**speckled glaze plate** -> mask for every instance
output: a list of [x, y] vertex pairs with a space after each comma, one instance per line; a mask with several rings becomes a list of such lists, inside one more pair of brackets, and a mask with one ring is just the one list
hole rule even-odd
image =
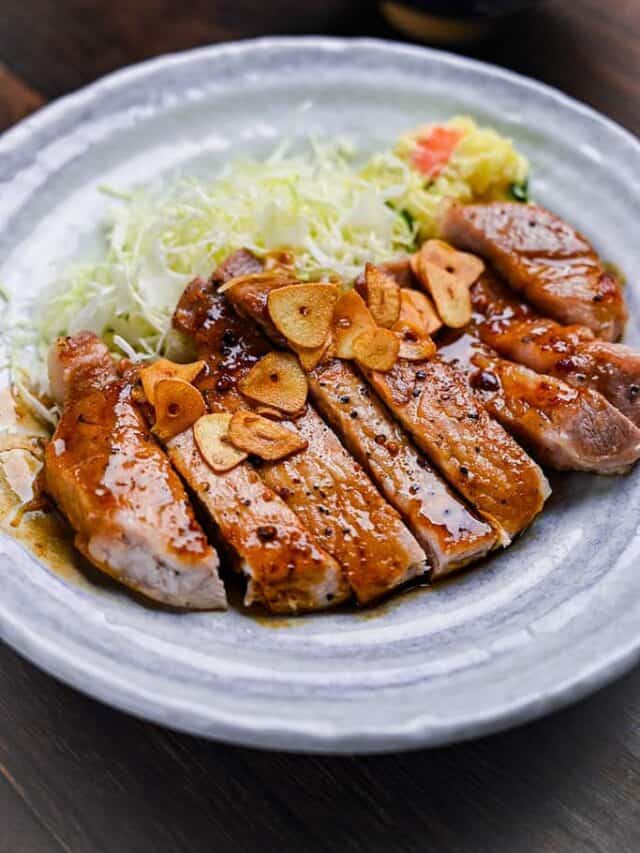
[[[54, 574], [8, 536], [0, 537], [0, 636], [48, 672], [108, 703], [172, 727], [231, 742], [301, 751], [373, 752], [451, 742], [515, 725], [578, 699], [631, 667], [640, 655], [640, 468], [627, 477], [564, 476], [553, 478], [554, 493], [543, 515], [513, 546], [450, 584], [396, 598], [375, 611], [326, 614], [269, 623], [232, 608], [228, 613], [176, 614], [148, 608], [115, 587], [71, 583]], [[603, 254], [626, 271], [632, 319], [626, 340], [640, 343], [640, 293], [633, 278], [639, 267], [640, 144], [615, 124], [553, 90], [493, 67], [434, 51], [388, 43], [310, 38], [263, 40], [202, 49], [159, 59], [117, 73], [45, 109], [0, 138], [0, 281], [19, 298], [36, 294], [62, 264], [95, 249], [108, 202], [96, 189], [102, 182], [123, 187], [176, 171], [214, 171], [231, 156], [268, 153], [283, 135], [348, 133], [366, 149], [382, 148], [399, 132], [423, 121], [466, 112], [510, 135], [531, 159], [534, 195], [591, 237]]]

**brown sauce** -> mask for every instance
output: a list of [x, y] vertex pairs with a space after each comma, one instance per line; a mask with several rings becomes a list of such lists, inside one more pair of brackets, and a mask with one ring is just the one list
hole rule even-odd
[[[38, 512], [26, 513], [18, 526], [9, 528], [4, 525], [2, 529], [23, 545], [41, 562], [54, 573], [65, 580], [85, 588], [94, 590], [102, 586], [110, 585], [107, 579], [103, 581], [98, 573], [80, 554], [73, 545], [73, 532], [61, 516], [56, 512]], [[0, 486], [0, 513], [3, 517], [18, 503], [12, 496], [6, 501], [7, 492], [11, 491], [4, 480]]]
[[[65, 520], [55, 511], [39, 511], [26, 513], [15, 526], [10, 525], [10, 520], [22, 503], [11, 486], [1, 466], [0, 468], [0, 530], [18, 541], [53, 572], [64, 579], [86, 588], [94, 589], [104, 584], [97, 572], [80, 554], [73, 545], [73, 532]], [[2, 453], [0, 458], [6, 454]]]
[[[222, 569], [221, 576], [223, 577], [229, 609], [237, 611], [243, 616], [264, 627], [276, 629], [294, 627], [299, 620], [296, 616], [284, 616], [277, 614], [272, 614], [260, 605], [255, 604], [248, 607], [244, 605], [244, 599], [246, 592], [246, 582], [240, 573], [230, 570], [226, 571]], [[224, 552], [220, 552], [221, 560], [224, 560]]]
[[433, 591], [433, 585], [427, 582], [423, 582], [413, 585], [403, 590], [396, 590], [392, 596], [375, 605], [359, 611], [355, 614], [360, 621], [369, 621], [375, 619], [382, 618], [403, 604], [409, 599], [415, 599]]
[[[9, 387], [0, 390], [0, 433], [3, 438], [0, 453], [0, 530], [18, 541], [53, 572], [65, 580], [93, 590], [110, 585], [110, 581], [105, 578], [80, 555], [73, 545], [73, 531], [57, 511], [39, 511], [25, 513], [21, 519], [16, 515], [25, 497], [24, 490], [21, 498], [15, 489], [19, 486], [21, 491], [28, 488], [42, 458], [42, 447], [48, 436], [48, 431], [13, 395]], [[19, 519], [19, 523], [11, 524], [13, 518]]]

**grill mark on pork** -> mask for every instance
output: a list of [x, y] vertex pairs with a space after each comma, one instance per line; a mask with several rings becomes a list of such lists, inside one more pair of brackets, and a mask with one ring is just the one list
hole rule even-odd
[[[429, 556], [433, 578], [442, 576], [482, 556], [496, 544], [496, 533], [487, 522], [482, 520], [453, 494], [429, 463], [369, 389], [351, 365], [335, 358], [327, 358], [307, 375], [313, 400], [326, 419], [341, 437], [350, 452], [369, 472], [385, 496], [403, 516]], [[276, 343], [286, 345], [269, 319], [266, 304], [269, 291], [280, 284], [246, 282], [228, 291], [227, 296], [239, 313], [258, 322]]]
[[[310, 405], [292, 424], [309, 442], [308, 449], [285, 460], [257, 465], [260, 477], [291, 508], [326, 550], [336, 558], [343, 568], [353, 591], [360, 603], [370, 602], [424, 571], [425, 554], [403, 523], [397, 512], [383, 500], [359, 465], [350, 456]], [[273, 347], [254, 324], [241, 319], [233, 310], [224, 296], [215, 293], [214, 285], [196, 280], [184, 293], [174, 317], [176, 327], [193, 338], [200, 357], [207, 361], [207, 369], [198, 384], [212, 410], [232, 411], [239, 406], [250, 407], [251, 403], [240, 395], [236, 385], [259, 358]], [[223, 277], [219, 269], [215, 281], [219, 283]]]
[[97, 567], [120, 582], [157, 601], [174, 606], [196, 609], [223, 609], [227, 606], [224, 588], [217, 574], [218, 558], [195, 519], [184, 488], [160, 447], [156, 444], [132, 398], [132, 384], [118, 376], [106, 345], [91, 333], [81, 333], [71, 338], [59, 339], [52, 347], [49, 362], [52, 388], [59, 402], [64, 402], [63, 413], [45, 453], [45, 487], [76, 530], [75, 546]]
[[564, 324], [578, 323], [588, 327], [604, 340], [613, 341], [621, 337], [627, 317], [627, 311], [619, 282], [611, 273], [607, 272], [595, 251], [585, 238], [563, 221], [542, 207], [516, 203], [495, 202], [487, 204], [463, 205], [455, 204], [448, 209], [441, 224], [443, 237], [459, 248], [473, 251], [491, 261], [514, 289], [521, 293], [544, 314]]
[[518, 300], [494, 274], [488, 271], [470, 288], [474, 313], [474, 326], [483, 341], [502, 356], [522, 364], [540, 373], [551, 374], [577, 388], [588, 387], [600, 393], [636, 425], [640, 427], [640, 355], [625, 345], [598, 340], [589, 328], [579, 325], [564, 326], [537, 313], [527, 304]]

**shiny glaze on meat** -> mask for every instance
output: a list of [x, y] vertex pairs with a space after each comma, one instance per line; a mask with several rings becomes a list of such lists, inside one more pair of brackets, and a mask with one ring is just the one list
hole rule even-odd
[[470, 375], [471, 385], [476, 388], [489, 412], [530, 449], [541, 462], [559, 470], [588, 471], [603, 474], [613, 474], [625, 472], [640, 456], [640, 430], [601, 395], [589, 388], [577, 389], [554, 377], [539, 374], [521, 365], [499, 358], [493, 358], [477, 353], [471, 358], [475, 369]]
[[293, 613], [327, 608], [347, 599], [350, 594], [339, 565], [317, 542], [300, 520], [248, 464], [242, 464], [227, 472], [217, 474], [204, 461], [195, 443], [192, 428], [168, 441], [168, 451], [172, 462], [213, 519], [221, 536], [239, 560], [237, 568], [249, 578], [245, 604], [261, 603], [274, 613]]
[[519, 301], [493, 273], [487, 271], [471, 289], [475, 329], [482, 340], [499, 353], [538, 372], [553, 375], [578, 388], [587, 387], [597, 391], [638, 426], [640, 426], [640, 354], [621, 344], [598, 340], [589, 328], [579, 325], [565, 326], [541, 316], [525, 303]]
[[[355, 458], [370, 474], [386, 498], [402, 515], [428, 555], [433, 577], [441, 576], [482, 556], [496, 544], [497, 535], [490, 525], [465, 506], [450, 490], [402, 429], [389, 414], [352, 366], [343, 361], [329, 357], [308, 374], [310, 390], [315, 404]], [[283, 341], [267, 317], [266, 302], [268, 292], [279, 284], [247, 282], [239, 285], [228, 292], [229, 299], [240, 314], [256, 320], [275, 341]]]
[[463, 373], [437, 356], [430, 361], [415, 364], [400, 359], [388, 374], [367, 370], [367, 379], [375, 390], [447, 479], [478, 511], [501, 531], [503, 544], [529, 525], [540, 511], [549, 492], [548, 484], [541, 470], [522, 449], [487, 412], [476, 398]]
[[210, 411], [234, 410], [243, 399], [237, 388], [238, 379], [245, 375], [257, 361], [273, 348], [269, 342], [253, 324], [240, 319], [224, 296], [216, 293], [213, 284], [199, 277], [189, 284], [182, 295], [173, 317], [173, 326], [193, 340], [198, 357], [206, 361], [206, 367], [196, 383], [203, 394]]
[[[314, 410], [308, 407], [292, 424], [309, 442], [308, 449], [282, 461], [257, 466], [260, 477], [296, 514], [323, 548], [338, 560], [358, 601], [366, 604], [424, 571], [425, 555], [394, 509], [383, 500], [360, 467], [347, 453]], [[251, 403], [239, 394], [237, 384], [255, 362], [273, 347], [256, 326], [236, 314], [224, 295], [216, 294], [212, 285], [200, 281], [188, 286], [175, 314], [175, 323], [180, 330], [193, 336], [199, 356], [207, 361], [207, 369], [198, 384], [212, 410], [232, 411], [240, 405], [250, 407]], [[315, 488], [321, 482], [324, 496]]]
[[225, 592], [217, 573], [218, 558], [195, 519], [184, 488], [166, 456], [151, 435], [142, 416], [132, 399], [131, 383], [118, 377], [106, 346], [92, 333], [81, 333], [72, 338], [61, 339], [53, 345], [49, 361], [52, 387], [59, 401], [64, 401], [63, 413], [45, 455], [46, 488], [76, 531], [75, 545], [94, 565], [123, 583], [149, 597], [171, 605], [196, 609], [225, 608]]
[[[192, 429], [169, 442], [170, 458], [213, 518], [223, 539], [230, 544], [239, 558], [242, 571], [249, 577], [246, 603], [261, 601], [274, 612], [322, 609], [346, 600], [351, 595], [341, 567], [311, 528], [306, 527], [300, 519], [255, 471], [249, 463], [244, 463], [228, 472], [219, 474], [211, 470], [202, 459], [195, 446]], [[193, 339], [199, 357], [206, 361], [206, 368], [197, 383], [210, 411], [234, 411], [241, 403], [246, 406], [237, 389], [237, 382], [271, 347], [251, 325], [241, 321], [222, 296], [216, 294], [212, 284], [202, 279], [196, 279], [185, 289], [174, 315], [174, 326]]]
[[542, 207], [516, 203], [494, 202], [489, 204], [453, 205], [446, 212], [441, 226], [443, 237], [459, 248], [473, 251], [491, 261], [514, 289], [520, 292], [544, 314], [565, 324], [581, 323], [593, 330], [598, 337], [611, 341], [618, 340], [624, 329], [627, 313], [620, 285], [615, 276], [605, 270], [597, 254], [585, 238], [563, 221]]
[[425, 554], [393, 508], [383, 500], [359, 465], [345, 450], [332, 431], [312, 408], [308, 407], [306, 413], [296, 420], [296, 426], [309, 444], [306, 451], [277, 463], [265, 463], [259, 470], [265, 480], [288, 504], [310, 529], [314, 530], [325, 548], [341, 562], [358, 602], [364, 604], [379, 598], [394, 588], [423, 573], [425, 568]]
[[382, 492], [403, 516], [414, 534], [427, 552], [432, 569], [432, 578], [441, 577], [483, 556], [497, 544], [497, 532], [454, 495], [429, 462], [385, 409], [363, 380], [350, 365], [338, 359], [328, 359], [308, 375], [315, 404], [340, 436], [351, 453], [367, 469]]
[[606, 474], [623, 472], [638, 459], [639, 429], [600, 394], [591, 388], [570, 386], [559, 378], [537, 373], [522, 365], [501, 358], [479, 337], [477, 328], [472, 323], [463, 334], [451, 330], [439, 340], [439, 356], [467, 374], [471, 385], [477, 392], [491, 415], [530, 450], [533, 455], [543, 463], [558, 470], [575, 470]]

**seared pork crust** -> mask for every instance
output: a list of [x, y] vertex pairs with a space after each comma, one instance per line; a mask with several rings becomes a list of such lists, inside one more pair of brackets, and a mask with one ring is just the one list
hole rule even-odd
[[544, 314], [564, 324], [577, 323], [589, 327], [599, 337], [607, 341], [618, 341], [624, 329], [627, 313], [620, 283], [613, 274], [606, 270], [592, 246], [583, 236], [558, 217], [540, 206], [503, 202], [495, 202], [487, 204], [452, 205], [447, 211], [441, 224], [443, 237], [457, 247], [475, 252], [490, 261], [515, 290], [523, 294], [528, 301]]
[[76, 533], [75, 545], [94, 565], [126, 585], [155, 600], [175, 606], [197, 609], [225, 608], [225, 591], [217, 573], [218, 559], [194, 516], [182, 483], [153, 437], [133, 400], [131, 383], [116, 374], [115, 366], [104, 343], [91, 333], [82, 333], [71, 338], [59, 339], [52, 347], [49, 361], [51, 384], [64, 410], [45, 455], [45, 487], [69, 520]]

